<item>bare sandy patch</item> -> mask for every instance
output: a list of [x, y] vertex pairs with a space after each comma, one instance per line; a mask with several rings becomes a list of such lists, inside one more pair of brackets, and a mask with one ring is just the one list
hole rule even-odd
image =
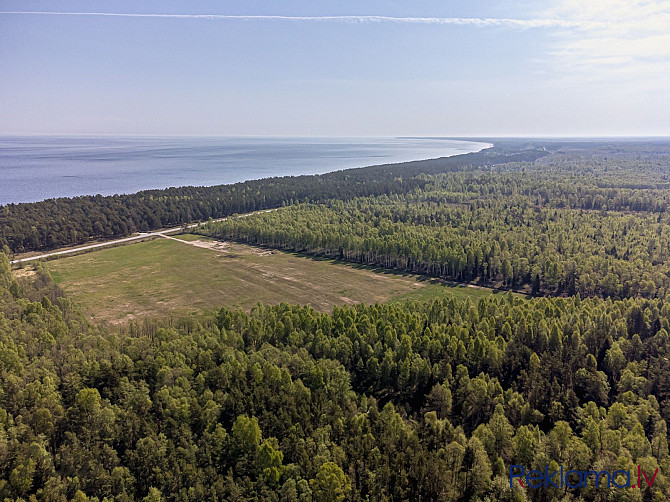
[[13, 275], [17, 278], [21, 278], [30, 277], [36, 275], [36, 271], [32, 268], [25, 268], [21, 269], [17, 269], [13, 271]]

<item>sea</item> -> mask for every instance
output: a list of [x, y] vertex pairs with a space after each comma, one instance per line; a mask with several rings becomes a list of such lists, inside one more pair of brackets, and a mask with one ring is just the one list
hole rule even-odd
[[0, 136], [0, 205], [83, 195], [107, 195], [132, 193], [143, 190], [182, 186], [209, 186], [277, 176], [318, 174], [350, 168], [451, 156], [479, 151], [492, 145], [486, 143], [437, 138], [328, 138], [146, 137]]

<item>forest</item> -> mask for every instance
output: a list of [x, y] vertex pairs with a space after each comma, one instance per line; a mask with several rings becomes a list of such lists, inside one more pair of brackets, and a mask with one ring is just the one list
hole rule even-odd
[[[670, 460], [667, 425], [670, 415], [670, 334], [668, 202], [669, 144], [534, 144], [526, 153], [504, 145], [498, 151], [481, 153], [479, 166], [465, 159], [411, 164], [417, 171], [397, 176], [409, 166], [369, 168], [380, 176], [358, 171], [335, 176], [333, 184], [317, 177], [307, 179], [301, 192], [246, 191], [258, 205], [271, 192], [281, 210], [199, 226], [197, 233], [366, 265], [533, 293], [530, 299], [508, 292], [476, 300], [447, 298], [379, 304], [345, 305], [323, 314], [306, 305], [255, 305], [249, 312], [222, 306], [213, 312], [160, 320], [148, 318], [112, 328], [91, 324], [39, 264], [33, 274], [12, 272], [7, 254], [0, 253], [0, 501], [325, 501], [660, 501], [670, 499]], [[591, 477], [581, 487], [524, 486], [509, 479], [514, 465], [530, 470], [629, 471], [635, 487], [620, 488]], [[25, 224], [16, 211], [44, 211], [62, 202], [67, 211], [84, 202], [84, 198], [2, 208], [19, 236]], [[167, 190], [158, 202], [168, 209], [176, 193], [205, 193], [196, 188]], [[128, 197], [128, 219], [143, 207], [147, 193]], [[85, 199], [110, 211], [122, 198]], [[309, 183], [323, 187], [319, 196], [307, 195]], [[181, 199], [188, 208], [198, 197]], [[84, 212], [80, 223], [94, 219]], [[18, 251], [14, 240], [4, 244]]]
[[670, 239], [669, 192], [670, 152], [638, 157], [639, 152], [621, 156], [597, 150], [586, 153], [555, 154], [530, 163], [511, 162], [489, 169], [421, 176], [425, 184], [405, 193], [295, 204], [278, 211], [203, 225], [194, 231], [209, 236], [443, 278], [545, 295], [664, 298], [670, 293]]
[[519, 160], [534, 160], [546, 153], [537, 150], [515, 151], [501, 149], [446, 158], [352, 169], [319, 175], [291, 176], [209, 187], [182, 187], [143, 191], [135, 194], [49, 199], [41, 202], [0, 205], [0, 248], [6, 247], [12, 253], [46, 250], [85, 243], [91, 240], [123, 237], [139, 231], [143, 232], [254, 211], [279, 207], [297, 202], [328, 200], [334, 198], [346, 199], [361, 196], [401, 193], [420, 187], [426, 182], [418, 176], [423, 173], [434, 173], [475, 169], [492, 163]]
[[[509, 294], [474, 303], [449, 300], [341, 307], [326, 315], [304, 306], [257, 306], [249, 313], [225, 309], [198, 321], [188, 317], [169, 324], [136, 323], [112, 332], [88, 325], [42, 270], [32, 280], [14, 280], [3, 255], [0, 282], [0, 496], [5, 500], [231, 500], [324, 501], [347, 500], [665, 500], [670, 495], [667, 421], [670, 416], [670, 305], [658, 299], [517, 298]], [[575, 469], [657, 471], [652, 486], [634, 490], [590, 486], [577, 490], [543, 488], [530, 491], [509, 484], [508, 465], [535, 467], [565, 465]]]

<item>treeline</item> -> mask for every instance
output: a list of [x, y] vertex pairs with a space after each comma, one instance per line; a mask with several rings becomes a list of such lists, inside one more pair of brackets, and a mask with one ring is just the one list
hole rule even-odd
[[138, 231], [146, 231], [259, 210], [278, 207], [300, 201], [323, 201], [335, 197], [346, 199], [354, 197], [408, 192], [423, 185], [425, 181], [416, 176], [422, 173], [436, 173], [472, 169], [493, 163], [533, 160], [545, 153], [533, 151], [514, 153], [484, 151], [477, 153], [439, 159], [353, 169], [320, 175], [274, 178], [210, 187], [185, 187], [143, 191], [131, 195], [97, 196], [51, 199], [41, 202], [0, 206], [0, 249], [5, 245], [14, 253], [35, 250], [43, 250], [84, 243], [92, 239], [98, 239], [122, 237]]
[[607, 176], [603, 173], [596, 174], [564, 170], [555, 172], [543, 163], [543, 159], [535, 163], [511, 163], [496, 167], [498, 171], [491, 173], [486, 171], [448, 174], [440, 177], [440, 187], [452, 196], [458, 194], [461, 201], [485, 200], [515, 197], [507, 203], [562, 209], [566, 208], [587, 210], [654, 213], [667, 212], [670, 208], [670, 183], [650, 180], [643, 171], [640, 175], [645, 178], [645, 182], [635, 184], [628, 180], [629, 171], [623, 171], [624, 166], [618, 165], [620, 171], [614, 176]]
[[[36, 203], [0, 205], [0, 248], [6, 245], [14, 253], [35, 250], [43, 250], [84, 243], [90, 240], [122, 237], [137, 231], [145, 231], [285, 205], [304, 201], [322, 202], [332, 198], [348, 200], [354, 197], [411, 193], [413, 189], [425, 187], [421, 174], [469, 172], [474, 175], [464, 180], [465, 188], [475, 189], [483, 179], [478, 176], [490, 171], [508, 173], [511, 186], [507, 189], [494, 185], [494, 189], [504, 193], [513, 188], [543, 207], [551, 207], [593, 210], [638, 211], [661, 213], [670, 210], [670, 149], [666, 143], [582, 143], [524, 142], [500, 140], [503, 146], [477, 153], [439, 159], [354, 169], [320, 175], [276, 178], [212, 187], [183, 187], [139, 192], [135, 194], [110, 196], [89, 196], [55, 199]], [[493, 188], [479, 186], [483, 193]]]
[[[437, 300], [430, 302], [336, 308], [330, 315], [288, 304], [255, 307], [250, 313], [221, 309], [216, 316], [178, 319], [163, 325], [147, 322], [111, 332], [86, 326], [68, 300], [61, 297], [43, 270], [31, 279], [13, 280], [6, 257], [0, 254], [0, 497], [4, 500], [77, 501], [201, 501], [480, 500], [484, 501], [563, 500], [664, 500], [670, 497], [667, 421], [670, 416], [670, 304], [660, 300], [539, 299], [523, 300], [509, 294], [478, 301]], [[639, 464], [653, 482], [636, 490], [609, 488], [605, 482], [575, 489], [509, 487], [508, 466], [513, 464], [544, 470], [544, 466], [599, 471], [631, 470], [633, 480]]]
[[[597, 153], [584, 156], [543, 157], [534, 163], [507, 163], [490, 169], [421, 176], [425, 184], [407, 193], [293, 205], [280, 211], [200, 226], [193, 231], [209, 236], [455, 280], [525, 291], [532, 294], [664, 298], [670, 293], [670, 218], [667, 213], [670, 194], [663, 181], [670, 169], [670, 157], [646, 162], [640, 160], [635, 172], [631, 158], [599, 160]], [[640, 188], [640, 173], [648, 173], [644, 181], [650, 188]]]
[[475, 204], [459, 205], [428, 202], [432, 195], [428, 192], [421, 204], [411, 204], [404, 198], [365, 198], [347, 202], [333, 201], [327, 204], [296, 205], [277, 212], [208, 224], [193, 231], [209, 236], [390, 268], [449, 279], [517, 289], [524, 288], [535, 294], [629, 297], [665, 297], [670, 291], [670, 218], [667, 214], [654, 215], [610, 213], [604, 214], [585, 211], [527, 208], [496, 204], [479, 207]]

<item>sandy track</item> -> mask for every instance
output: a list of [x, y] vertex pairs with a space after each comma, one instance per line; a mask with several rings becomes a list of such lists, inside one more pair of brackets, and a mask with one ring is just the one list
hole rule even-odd
[[[179, 232], [185, 228], [193, 228], [199, 225], [199, 223], [195, 223], [184, 226], [181, 226], [153, 232], [140, 233], [134, 236], [114, 240], [80, 247], [46, 253], [21, 259], [10, 260], [10, 265], [18, 264], [47, 258], [58, 257], [75, 253], [111, 246], [128, 243], [154, 237], [165, 237], [174, 239], [166, 234]], [[244, 217], [263, 212], [270, 212], [277, 209], [269, 209], [240, 215], [237, 217]], [[226, 221], [228, 217], [212, 220], [213, 222]], [[186, 241], [180, 240], [180, 242], [188, 242]]]

